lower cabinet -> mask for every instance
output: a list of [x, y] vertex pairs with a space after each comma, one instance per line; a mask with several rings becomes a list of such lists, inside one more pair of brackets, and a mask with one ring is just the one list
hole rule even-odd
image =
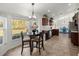
[[58, 37], [59, 33], [59, 29], [53, 29], [52, 32], [52, 36], [57, 35]]
[[79, 42], [78, 38], [79, 36], [77, 32], [71, 32], [71, 41], [74, 45], [79, 46]]
[[43, 30], [43, 31], [45, 35], [45, 40], [51, 39], [50, 38], [50, 30], [46, 31], [47, 30]]
[[[45, 40], [47, 40], [51, 38], [51, 36], [57, 35], [58, 37], [59, 33], [59, 29], [55, 29], [51, 30], [47, 30], [49, 31], [43, 30], [43, 31], [45, 35]], [[50, 34], [50, 32], [51, 32], [51, 33]]]

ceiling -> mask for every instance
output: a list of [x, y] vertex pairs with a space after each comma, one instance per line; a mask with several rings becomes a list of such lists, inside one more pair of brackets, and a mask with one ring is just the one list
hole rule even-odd
[[[37, 17], [41, 17], [44, 15], [42, 14], [47, 14], [49, 16], [56, 18], [60, 16], [60, 15], [64, 15], [68, 13], [70, 13], [76, 11], [79, 6], [79, 4], [77, 3], [35, 3], [34, 10], [35, 10], [35, 14]], [[6, 14], [4, 13], [11, 14], [15, 14], [16, 16], [16, 14], [24, 16], [30, 16], [32, 12], [32, 7], [31, 3], [0, 3], [0, 14]]]

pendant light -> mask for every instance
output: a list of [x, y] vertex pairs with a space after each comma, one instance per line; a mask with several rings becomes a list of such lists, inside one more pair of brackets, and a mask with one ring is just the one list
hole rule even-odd
[[30, 19], [36, 19], [34, 8], [35, 3], [32, 3], [32, 16], [29, 16]]

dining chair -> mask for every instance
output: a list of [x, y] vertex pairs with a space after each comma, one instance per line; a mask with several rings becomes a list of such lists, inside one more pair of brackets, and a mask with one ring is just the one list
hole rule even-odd
[[[25, 48], [30, 47], [30, 38], [28, 37], [29, 38], [24, 38], [24, 35], [22, 31], [21, 33], [22, 45], [21, 56], [23, 52], [24, 47]], [[25, 44], [26, 46], [28, 42], [29, 44], [29, 46], [25, 47]]]
[[[34, 47], [39, 49], [39, 55], [41, 55], [41, 49], [42, 47], [44, 51], [45, 50], [44, 47], [44, 42], [43, 37], [44, 33], [42, 32], [40, 32], [40, 33], [36, 35], [36, 33], [32, 39], [34, 40], [32, 40], [33, 44], [31, 45], [34, 45], [34, 42], [36, 42], [36, 47]], [[32, 47], [33, 47], [34, 46], [32, 46]], [[32, 50], [33, 52], [33, 49]]]

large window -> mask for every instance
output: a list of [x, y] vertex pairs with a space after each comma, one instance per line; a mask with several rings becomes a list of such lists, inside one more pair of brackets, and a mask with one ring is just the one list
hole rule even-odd
[[3, 22], [4, 21], [0, 20], [0, 44], [2, 44], [3, 40]]
[[18, 20], [20, 19], [15, 19], [11, 21], [12, 27], [12, 39], [15, 39], [20, 37], [21, 30], [22, 31], [25, 33], [29, 30], [27, 29], [28, 21], [22, 19]]

